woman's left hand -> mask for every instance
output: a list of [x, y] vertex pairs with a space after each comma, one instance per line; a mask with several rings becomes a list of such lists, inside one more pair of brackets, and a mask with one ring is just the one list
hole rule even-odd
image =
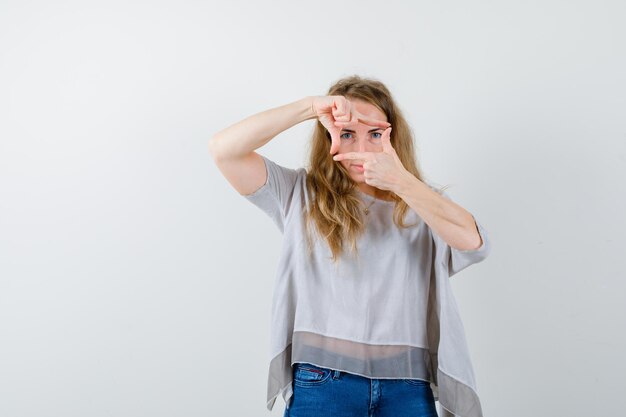
[[382, 152], [349, 152], [334, 155], [332, 160], [339, 161], [346, 159], [359, 160], [365, 161], [363, 163], [365, 182], [370, 185], [383, 190], [388, 190], [395, 192], [400, 184], [411, 174], [405, 169], [390, 142], [391, 126], [383, 132], [382, 139], [382, 144], [383, 148]]

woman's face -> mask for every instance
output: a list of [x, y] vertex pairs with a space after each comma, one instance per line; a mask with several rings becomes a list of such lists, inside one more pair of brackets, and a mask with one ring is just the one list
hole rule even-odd
[[[359, 121], [358, 126], [350, 126], [341, 130], [340, 135], [340, 145], [338, 153], [357, 152], [382, 152], [382, 143], [381, 139], [384, 129], [377, 127], [366, 125]], [[345, 159], [340, 162], [348, 172], [351, 178], [360, 185], [358, 187], [365, 191], [365, 188], [373, 188], [365, 183], [365, 179], [363, 175], [363, 160], [357, 160]], [[368, 117], [383, 121], [387, 121], [386, 115], [375, 106], [367, 102], [360, 100], [349, 99], [358, 112]]]

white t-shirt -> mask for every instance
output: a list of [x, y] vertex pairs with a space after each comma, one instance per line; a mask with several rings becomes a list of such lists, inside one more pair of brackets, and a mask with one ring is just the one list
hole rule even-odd
[[447, 278], [469, 266], [486, 258], [490, 250], [488, 234], [476, 220], [476, 224], [483, 241], [481, 248], [462, 252], [449, 246], [409, 207], [404, 223], [417, 225], [407, 228], [399, 228], [392, 222], [395, 202], [375, 199], [357, 189], [358, 194], [369, 208], [369, 215], [363, 215], [366, 230], [357, 241], [358, 257], [354, 256], [348, 247], [334, 265], [326, 240], [313, 238], [313, 252], [308, 256], [303, 213], [310, 203], [305, 188], [306, 172], [305, 168], [291, 169], [280, 165], [263, 156], [268, 175], [266, 183], [254, 192], [244, 197], [268, 214], [283, 234], [283, 242], [276, 274], [272, 306], [267, 408], [272, 410], [276, 398], [281, 392], [286, 404], [292, 395], [292, 365], [296, 362], [306, 362], [371, 378], [416, 378], [430, 381], [435, 397], [446, 410], [467, 417], [482, 416], [463, 328]]

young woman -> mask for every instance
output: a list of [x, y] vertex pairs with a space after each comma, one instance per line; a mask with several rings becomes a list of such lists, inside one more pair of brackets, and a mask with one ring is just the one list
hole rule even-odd
[[[416, 163], [411, 130], [387, 87], [377, 80], [353, 76], [336, 81], [325, 96], [311, 96], [251, 116], [217, 133], [210, 141], [209, 150], [220, 171], [239, 193], [270, 216], [285, 238], [276, 274], [272, 313], [271, 346], [266, 407], [271, 410], [279, 393], [286, 402], [285, 416], [299, 417], [308, 416], [437, 416], [435, 401], [439, 400], [442, 416], [483, 417], [461, 318], [448, 279], [463, 269], [486, 258], [491, 248], [486, 231], [470, 212], [451, 200], [448, 194], [425, 181]], [[317, 119], [306, 168], [290, 169], [255, 151], [278, 134], [302, 121]]]

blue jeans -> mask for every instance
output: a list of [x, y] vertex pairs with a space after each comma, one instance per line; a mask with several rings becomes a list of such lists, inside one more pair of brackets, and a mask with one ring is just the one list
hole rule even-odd
[[438, 417], [433, 393], [429, 382], [417, 379], [375, 379], [322, 367], [308, 363], [295, 363], [293, 367], [293, 394], [286, 405], [283, 417]]

